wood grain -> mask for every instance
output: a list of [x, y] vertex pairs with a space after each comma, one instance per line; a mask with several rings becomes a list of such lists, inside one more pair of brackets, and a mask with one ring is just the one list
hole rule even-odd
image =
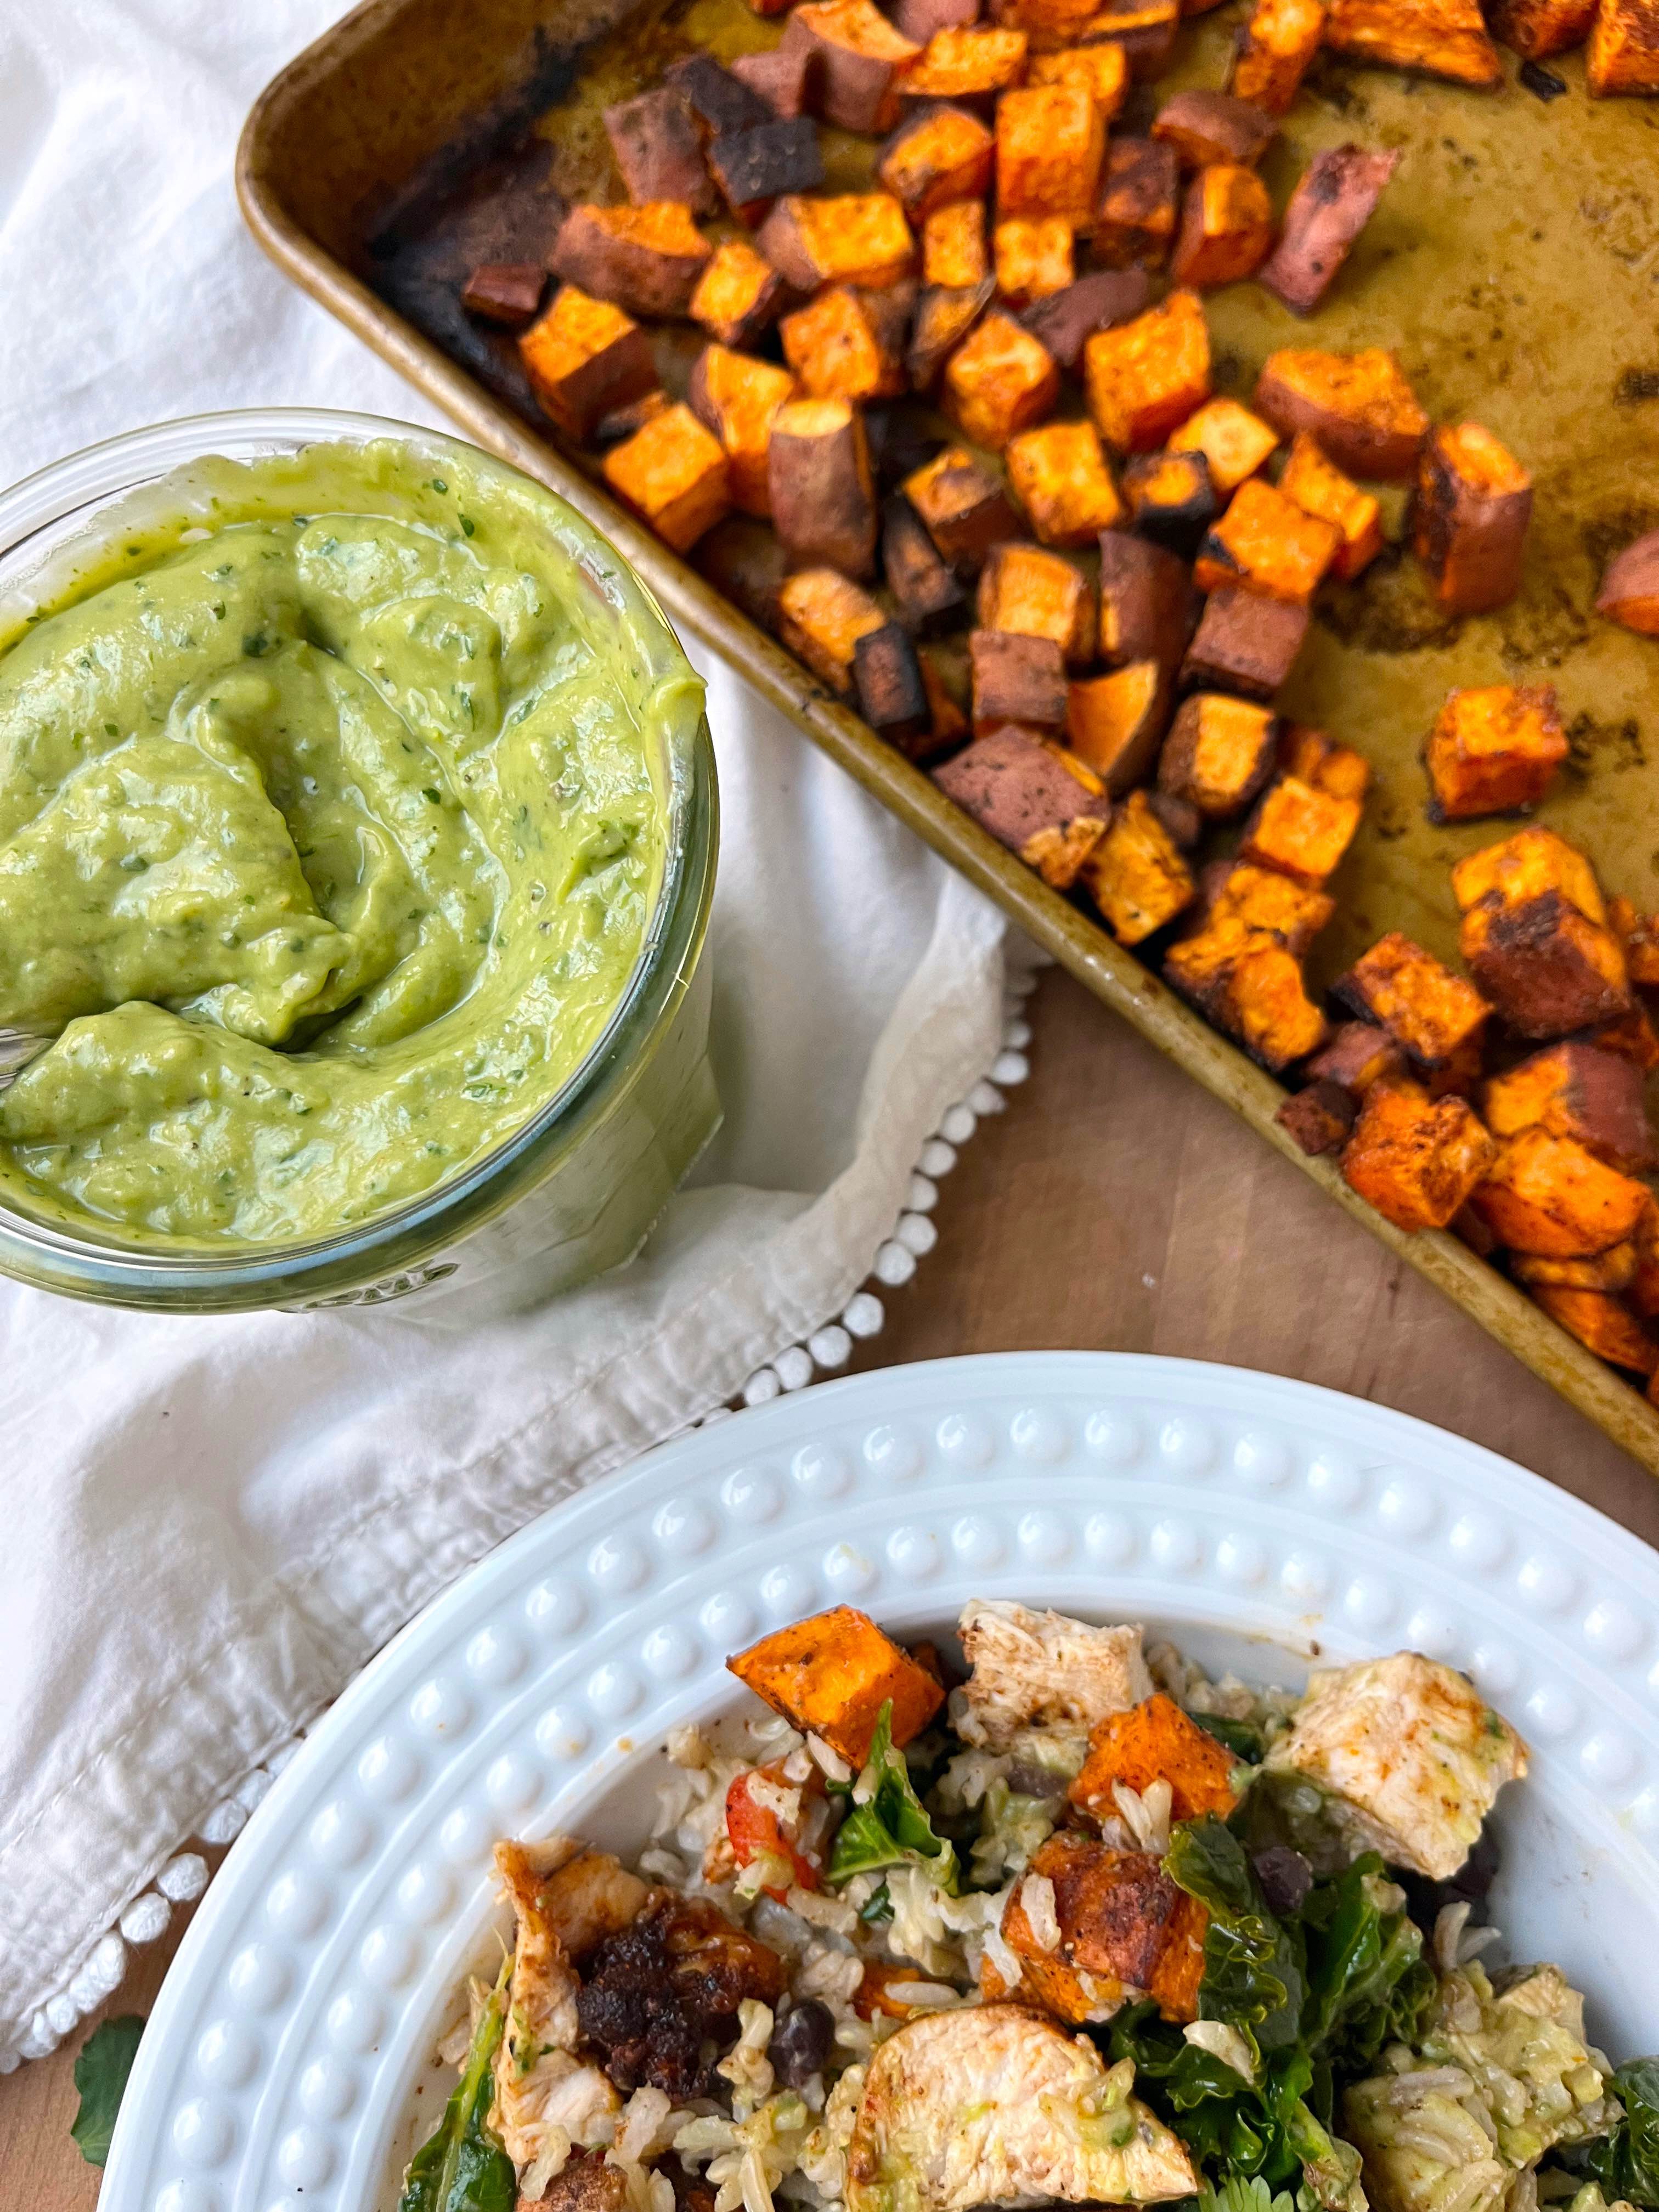
[[[1084, 1347], [1145, 1351], [1237, 1364], [1346, 1390], [1442, 1425], [1527, 1465], [1659, 1543], [1659, 1484], [1237, 1120], [1067, 977], [1052, 973], [1033, 1000], [1033, 1077], [966, 1146], [940, 1197], [939, 1243], [908, 1287], [884, 1293], [889, 1322], [854, 1363], [863, 1368], [979, 1351]], [[80, 2031], [61, 2051], [0, 2081], [0, 2205], [44, 2212], [86, 2212], [96, 2201], [98, 2175], [81, 2161], [68, 2133], [77, 2105], [70, 2076]], [[183, 1921], [143, 1955], [112, 2010], [147, 2012]]]

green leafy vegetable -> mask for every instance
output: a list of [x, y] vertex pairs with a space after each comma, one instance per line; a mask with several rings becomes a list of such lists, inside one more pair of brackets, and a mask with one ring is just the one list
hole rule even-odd
[[860, 1911], [859, 1918], [864, 1924], [872, 1926], [889, 1923], [893, 1918], [893, 1907], [887, 1885], [884, 1881]]
[[1265, 1755], [1266, 1743], [1262, 1730], [1253, 1723], [1218, 1715], [1193, 1712], [1188, 1716], [1200, 1729], [1232, 1752], [1238, 1759], [1253, 1765], [1260, 1764]]
[[75, 2063], [72, 2079], [81, 2101], [70, 2133], [86, 2162], [102, 2169], [106, 2163], [119, 2107], [134, 2062], [144, 2023], [138, 2016], [126, 2015], [103, 2021], [88, 2038]]
[[1587, 2146], [1571, 2160], [1574, 2172], [1586, 2174], [1600, 2184], [1608, 2200], [1624, 2199], [1642, 2207], [1659, 2207], [1659, 2057], [1649, 2057], [1631, 2061], [1616, 2070], [1613, 2083], [1626, 2113], [1609, 2136]]
[[881, 1707], [864, 1774], [874, 1781], [873, 1793], [864, 1804], [853, 1803], [836, 1836], [828, 1875], [832, 1883], [845, 1881], [855, 1874], [907, 1863], [922, 1865], [932, 1881], [949, 1894], [957, 1894], [959, 1877], [955, 1850], [951, 1844], [935, 1832], [916, 1795], [902, 1754], [892, 1747], [890, 1739], [891, 1701]]
[[434, 2132], [416, 2152], [406, 2172], [398, 2212], [514, 2212], [518, 2193], [515, 2167], [488, 2123], [494, 2094], [493, 2063], [504, 2033], [509, 1963], [506, 1965], [479, 2017], [461, 2078]]
[[1317, 1885], [1310, 1893], [1302, 1912], [1309, 1994], [1302, 2024], [1303, 2039], [1353, 2072], [1368, 2072], [1385, 2042], [1397, 2040], [1413, 2045], [1435, 1991], [1435, 1974], [1421, 1956], [1422, 1935], [1407, 1913], [1405, 1893], [1386, 1877], [1380, 1856], [1366, 1853], [1334, 1882]]
[[1297, 1947], [1267, 1908], [1242, 1846], [1223, 1821], [1210, 1814], [1176, 1826], [1163, 1867], [1172, 1881], [1206, 1906], [1210, 1916], [1205, 1940], [1205, 1965], [1200, 1995], [1200, 2017], [1225, 2021], [1243, 2030], [1258, 2051], [1285, 2048], [1297, 2043], [1305, 1985]]

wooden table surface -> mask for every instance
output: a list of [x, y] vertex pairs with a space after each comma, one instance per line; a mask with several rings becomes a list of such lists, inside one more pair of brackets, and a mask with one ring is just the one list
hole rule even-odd
[[[1033, 1074], [1001, 1116], [984, 1122], [941, 1193], [939, 1244], [905, 1290], [886, 1293], [888, 1327], [857, 1361], [864, 1368], [975, 1351], [1079, 1347], [1146, 1351], [1237, 1364], [1344, 1389], [1447, 1426], [1534, 1469], [1659, 1543], [1659, 1485], [1211, 1098], [1057, 971], [1046, 977], [1033, 1002]], [[76, 2106], [70, 2071], [84, 2029], [58, 2053], [0, 2081], [0, 2206], [36, 2212], [83, 2212], [96, 2201], [98, 2174], [82, 2162], [68, 2132]], [[164, 1942], [143, 1955], [111, 2010], [146, 2012], [185, 1922], [180, 1915]]]

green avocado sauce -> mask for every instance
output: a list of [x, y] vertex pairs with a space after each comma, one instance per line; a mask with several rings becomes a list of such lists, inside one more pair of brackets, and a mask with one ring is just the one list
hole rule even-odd
[[58, 1035], [0, 1097], [0, 1200], [40, 1219], [141, 1245], [293, 1243], [337, 1231], [424, 1194], [519, 1130], [559, 1090], [599, 1036], [639, 958], [665, 860], [667, 773], [659, 732], [697, 680], [685, 663], [665, 677], [622, 610], [578, 563], [557, 503], [478, 463], [386, 443], [323, 447], [232, 471], [213, 506], [112, 546], [0, 651], [0, 1022]]

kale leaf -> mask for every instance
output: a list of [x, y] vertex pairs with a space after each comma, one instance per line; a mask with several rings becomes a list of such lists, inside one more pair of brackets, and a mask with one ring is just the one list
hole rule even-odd
[[1571, 2160], [1575, 2171], [1599, 2183], [1609, 2202], [1622, 2198], [1641, 2207], [1659, 2207], [1659, 2057], [1648, 2057], [1628, 2062], [1615, 2071], [1613, 2082], [1626, 2114], [1609, 2136], [1589, 2145]]
[[494, 2096], [493, 2063], [505, 2029], [508, 1966], [505, 1966], [476, 2025], [465, 2069], [434, 2132], [416, 2152], [405, 2173], [398, 2212], [514, 2212], [519, 2193], [514, 2166], [488, 2123]]
[[80, 2097], [80, 2106], [70, 2132], [85, 2161], [101, 2169], [106, 2162], [116, 2118], [135, 2058], [144, 2023], [138, 2016], [125, 2015], [104, 2021], [89, 2035], [76, 2058], [73, 2071], [74, 2085]]
[[841, 1882], [859, 1873], [908, 1863], [921, 1864], [935, 1885], [954, 1896], [958, 1889], [958, 1869], [953, 1844], [936, 1832], [915, 1790], [903, 1755], [890, 1746], [891, 1703], [883, 1705], [874, 1731], [865, 1772], [875, 1776], [873, 1794], [865, 1804], [852, 1803], [835, 1838], [828, 1875], [831, 1882]]

